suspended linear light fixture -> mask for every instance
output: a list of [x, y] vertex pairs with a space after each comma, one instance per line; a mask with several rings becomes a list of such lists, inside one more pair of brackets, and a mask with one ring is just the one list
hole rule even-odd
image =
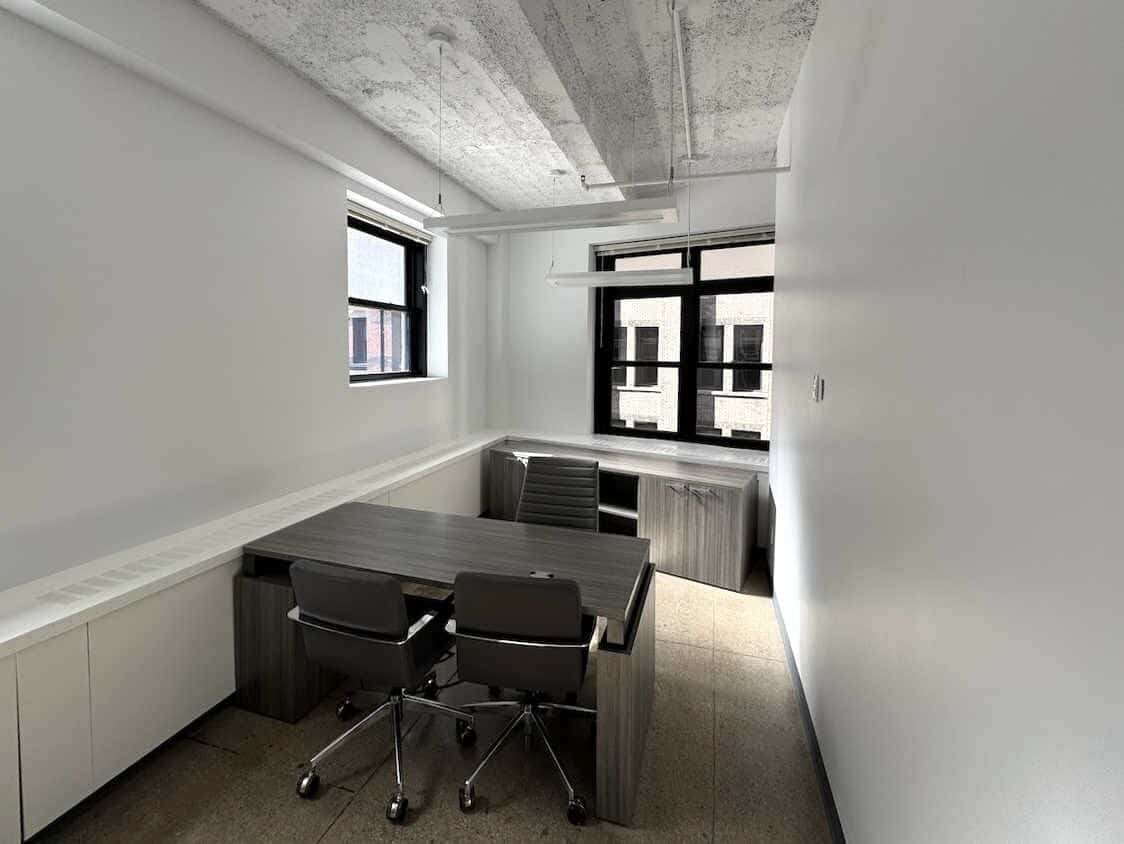
[[673, 223], [679, 221], [674, 197], [656, 197], [647, 199], [528, 209], [426, 218], [423, 223], [425, 230], [451, 236], [462, 235], [498, 234], [506, 232], [524, 232], [629, 225], [647, 223]]
[[[687, 207], [688, 211], [688, 266], [683, 268], [619, 271], [604, 271], [557, 273], [553, 271], [553, 254], [551, 268], [546, 277], [548, 283], [556, 287], [622, 287], [687, 285], [693, 283], [693, 272], [690, 265], [691, 207], [690, 184], [688, 181]], [[668, 198], [674, 206], [673, 186], [675, 177], [674, 158], [674, 48], [669, 70], [669, 119]], [[678, 29], [679, 23], [673, 0], [669, 8], [672, 13], [672, 25]], [[688, 174], [692, 173], [694, 159], [689, 155], [684, 159], [688, 166]], [[635, 134], [635, 116], [633, 122]], [[633, 154], [635, 156], [635, 139]]]

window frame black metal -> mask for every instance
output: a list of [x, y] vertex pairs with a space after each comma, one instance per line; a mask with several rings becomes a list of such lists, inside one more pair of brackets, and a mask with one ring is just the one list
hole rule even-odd
[[405, 247], [404, 276], [404, 305], [348, 296], [348, 305], [353, 306], [401, 312], [405, 315], [409, 340], [410, 369], [402, 372], [380, 373], [349, 373], [349, 384], [427, 377], [426, 347], [427, 306], [426, 271], [427, 247], [425, 243], [403, 236], [348, 213], [347, 219], [348, 227], [401, 246]]
[[[693, 280], [691, 284], [644, 287], [601, 287], [596, 290], [596, 331], [594, 355], [594, 432], [598, 434], [631, 436], [763, 451], [769, 451], [769, 440], [706, 436], [695, 433], [697, 414], [697, 371], [701, 369], [773, 371], [773, 362], [699, 362], [699, 310], [701, 296], [735, 293], [774, 293], [774, 275], [703, 281], [701, 277], [702, 252], [744, 246], [769, 245], [775, 243], [775, 238], [767, 237], [738, 242], [690, 247], [690, 262], [687, 247], [598, 255], [595, 267], [600, 271], [614, 271], [617, 258], [680, 253], [680, 267], [691, 266]], [[613, 339], [613, 310], [616, 302], [625, 299], [679, 297], [681, 305], [680, 324], [681, 361], [643, 361], [617, 360], [612, 357]], [[614, 427], [611, 423], [611, 374], [613, 369], [621, 366], [675, 368], [679, 371], [677, 430], [673, 432]]]

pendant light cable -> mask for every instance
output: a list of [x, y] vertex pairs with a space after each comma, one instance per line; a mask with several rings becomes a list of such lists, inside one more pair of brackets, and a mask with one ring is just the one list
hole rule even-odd
[[438, 110], [439, 114], [438, 127], [438, 165], [437, 210], [444, 215], [443, 196], [443, 57], [444, 43], [438, 43], [439, 69], [439, 103]]
[[675, 132], [674, 125], [675, 105], [674, 101], [675, 73], [674, 16], [675, 0], [671, 0], [668, 6], [669, 16], [669, 116], [668, 187], [669, 194], [673, 187], [675, 174], [674, 155], [674, 142]]

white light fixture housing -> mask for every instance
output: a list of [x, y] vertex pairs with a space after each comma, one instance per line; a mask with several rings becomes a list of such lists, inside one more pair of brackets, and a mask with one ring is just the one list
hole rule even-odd
[[546, 279], [549, 284], [556, 287], [624, 287], [686, 285], [692, 283], [692, 271], [686, 267], [677, 269], [665, 269], [618, 271], [574, 272], [552, 272], [547, 274]]
[[615, 226], [648, 223], [678, 223], [678, 214], [674, 196], [662, 196], [645, 199], [470, 214], [463, 215], [430, 217], [424, 220], [424, 227], [427, 231], [450, 236], [491, 234]]

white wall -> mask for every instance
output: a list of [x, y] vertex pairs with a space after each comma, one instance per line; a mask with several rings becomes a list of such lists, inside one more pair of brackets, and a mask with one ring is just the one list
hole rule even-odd
[[[506, 250], [506, 350], [498, 367], [508, 391], [506, 418], [489, 420], [515, 429], [555, 433], [589, 433], [592, 429], [593, 360], [593, 298], [590, 290], [553, 288], [544, 281], [553, 259], [557, 271], [584, 271], [590, 269], [590, 244], [674, 235], [687, 233], [686, 192], [678, 192], [680, 223], [505, 235], [499, 248]], [[692, 187], [692, 231], [718, 230], [773, 223], [775, 186], [773, 175], [761, 175], [720, 182], [700, 182]]]
[[[346, 365], [346, 189], [353, 186], [343, 176], [4, 11], [0, 11], [0, 381], [5, 387], [0, 412], [0, 588], [19, 583], [400, 453], [424, 447], [483, 426], [486, 410], [487, 255], [480, 242], [460, 240], [434, 250], [431, 304], [435, 319], [448, 321], [448, 336], [432, 331], [434, 371], [449, 373], [443, 381], [348, 388]], [[199, 67], [227, 67], [231, 88], [278, 103], [291, 93], [294, 114], [311, 107], [328, 145], [363, 151], [362, 164], [407, 188], [423, 186], [425, 170], [411, 154], [325, 96], [309, 100], [314, 90], [232, 32], [214, 51], [191, 57]], [[168, 62], [188, 72], [184, 44], [224, 29], [191, 3], [168, 2], [128, 15], [130, 3], [88, 3], [77, 5], [73, 13], [153, 56], [166, 46]]]
[[[1123, 6], [1115, 0], [1057, 3], [890, 0], [825, 1], [790, 109], [794, 171], [778, 178], [775, 409], [771, 474], [777, 509], [776, 586], [847, 837], [856, 842], [1118, 841], [1124, 838], [1124, 677], [1119, 669], [1124, 581], [1118, 524], [1124, 507], [1124, 396], [1119, 388], [1124, 345], [1120, 236], [1124, 228]], [[817, 370], [826, 377], [826, 401], [812, 404], [809, 382]]]

